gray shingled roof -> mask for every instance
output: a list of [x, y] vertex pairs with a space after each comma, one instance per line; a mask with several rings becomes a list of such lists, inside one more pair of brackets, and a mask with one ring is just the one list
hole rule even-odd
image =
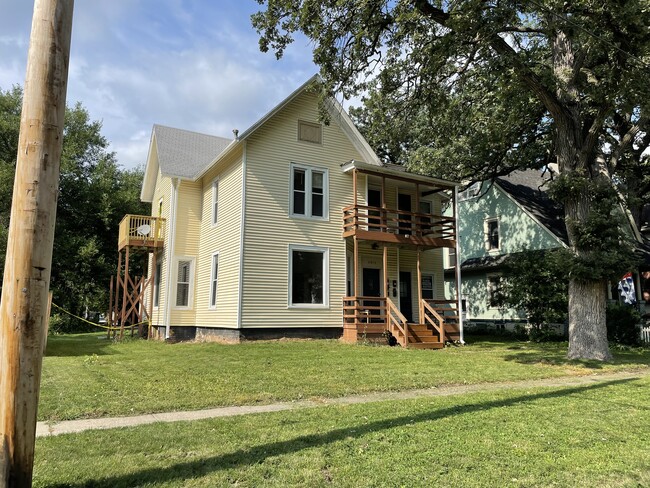
[[497, 178], [498, 185], [548, 229], [564, 243], [568, 245], [568, 237], [564, 217], [563, 207], [551, 199], [548, 194], [549, 172], [542, 175], [542, 171], [529, 169], [514, 172], [507, 176]]
[[153, 129], [156, 140], [160, 168], [163, 175], [185, 178], [193, 178], [212, 163], [217, 156], [231, 143], [232, 139], [223, 138], [180, 129], [173, 128], [155, 124]]

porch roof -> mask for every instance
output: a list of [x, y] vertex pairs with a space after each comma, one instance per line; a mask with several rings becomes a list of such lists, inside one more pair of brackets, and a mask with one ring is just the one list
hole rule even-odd
[[349, 173], [355, 169], [363, 173], [372, 174], [379, 176], [385, 176], [391, 178], [409, 182], [422, 184], [450, 190], [461, 185], [460, 183], [410, 172], [403, 166], [394, 164], [384, 163], [380, 166], [374, 164], [370, 164], [362, 161], [352, 160], [341, 165], [343, 173]]

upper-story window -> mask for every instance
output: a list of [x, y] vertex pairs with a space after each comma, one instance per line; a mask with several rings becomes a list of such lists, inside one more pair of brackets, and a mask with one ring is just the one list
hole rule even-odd
[[328, 218], [328, 173], [326, 169], [314, 168], [306, 166], [292, 164], [291, 169], [291, 215], [294, 216], [325, 220]]
[[486, 245], [488, 250], [499, 250], [500, 246], [499, 223], [497, 219], [488, 219], [486, 222]]
[[215, 179], [212, 184], [212, 225], [216, 225], [218, 221], [218, 194], [219, 184], [218, 179]]
[[322, 128], [321, 124], [303, 121], [299, 119], [298, 124], [298, 141], [304, 141], [309, 142], [317, 144], [322, 144]]

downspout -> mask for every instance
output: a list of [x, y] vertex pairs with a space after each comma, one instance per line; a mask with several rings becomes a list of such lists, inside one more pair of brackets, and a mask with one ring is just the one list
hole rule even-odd
[[246, 186], [247, 164], [247, 143], [245, 139], [243, 142], [242, 169], [242, 189], [241, 210], [240, 233], [240, 245], [239, 254], [240, 258], [239, 269], [239, 290], [237, 316], [237, 328], [241, 330], [242, 324], [242, 313], [243, 291], [244, 252], [245, 219], [246, 213]]
[[456, 286], [458, 318], [460, 337], [460, 342], [464, 345], [464, 332], [462, 306], [462, 291], [461, 272], [460, 240], [458, 220], [459, 222], [458, 213], [458, 187], [455, 185], [453, 192], [453, 208], [454, 222], [456, 233], [456, 242], [455, 246], [456, 260], [455, 272]]
[[170, 242], [167, 248], [166, 290], [165, 295], [165, 310], [164, 314], [165, 332], [165, 339], [170, 339], [171, 302], [171, 293], [172, 287], [171, 283], [172, 273], [173, 258], [175, 250], [175, 228], [177, 208], [177, 198], [179, 178], [172, 178], [170, 209], [168, 232]]

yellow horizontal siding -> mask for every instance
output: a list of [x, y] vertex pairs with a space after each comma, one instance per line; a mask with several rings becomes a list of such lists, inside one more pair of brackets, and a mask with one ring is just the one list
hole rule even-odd
[[[196, 326], [236, 328], [237, 322], [239, 291], [241, 210], [242, 190], [242, 155], [239, 151], [230, 158], [208, 173], [202, 180], [202, 198], [203, 218], [201, 224], [201, 235], [197, 281], [196, 318]], [[219, 263], [217, 281], [217, 302], [215, 310], [209, 307], [210, 289], [212, 266], [212, 257], [215, 252], [219, 252]], [[212, 182], [218, 177], [218, 217], [216, 226], [212, 226]]]
[[[189, 309], [175, 309], [175, 302], [172, 304], [170, 318], [171, 325], [182, 325], [191, 326], [195, 325], [197, 289], [197, 270], [200, 265], [198, 257], [201, 221], [202, 186], [200, 182], [183, 181], [178, 184], [176, 219], [175, 226], [176, 230], [175, 234], [174, 259], [178, 257], [194, 257], [194, 266], [193, 281], [191, 285], [192, 293]], [[175, 297], [176, 269], [172, 269], [172, 297]]]
[[[342, 208], [352, 203], [352, 176], [342, 173], [340, 165], [351, 160], [362, 159], [333, 118], [329, 126], [323, 126], [323, 145], [297, 141], [298, 120], [318, 122], [318, 110], [316, 97], [305, 93], [288, 105], [247, 140], [247, 171], [243, 305], [242, 327], [342, 327], [342, 298], [345, 293], [345, 243], [342, 237]], [[325, 309], [288, 308], [289, 292], [289, 244], [329, 247], [329, 307]], [[329, 221], [312, 221], [289, 217], [290, 169], [291, 162], [319, 168], [327, 168], [329, 179]]]
[[[151, 213], [152, 216], [161, 216], [169, 221], [171, 193], [171, 179], [167, 177], [163, 177], [159, 170], [156, 182], [152, 204]], [[166, 251], [163, 250], [157, 254], [157, 260], [161, 261], [161, 274], [160, 285], [159, 306], [153, 309], [152, 321], [154, 325], [163, 325], [164, 319], [164, 310], [166, 298], [166, 294], [165, 279], [167, 270]], [[170, 241], [170, 225], [165, 226], [164, 242], [165, 248]], [[159, 202], [162, 197], [163, 205], [162, 213], [159, 214]], [[152, 275], [151, 258], [150, 256], [149, 269], [149, 275]], [[150, 157], [157, 157], [155, 151]], [[153, 144], [154, 152], [156, 146]]]

